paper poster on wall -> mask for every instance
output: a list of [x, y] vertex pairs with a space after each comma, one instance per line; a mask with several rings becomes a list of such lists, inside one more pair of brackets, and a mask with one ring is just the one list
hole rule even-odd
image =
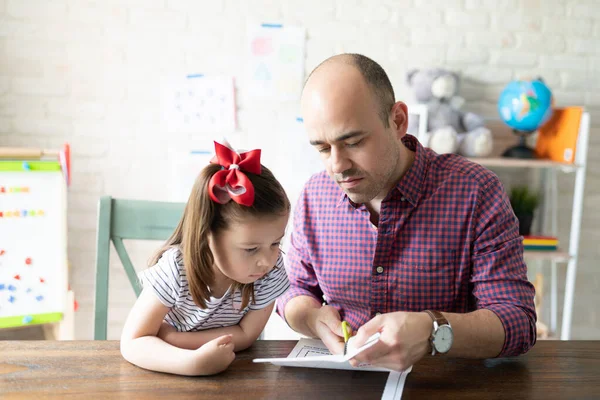
[[170, 191], [170, 201], [181, 202], [187, 202], [194, 183], [203, 168], [210, 163], [210, 161], [214, 156], [214, 150], [206, 148], [197, 150], [190, 151], [185, 154], [179, 154], [172, 162], [172, 178], [171, 183], [172, 187]]
[[200, 74], [195, 74], [166, 83], [165, 106], [165, 120], [170, 132], [197, 133], [224, 133], [236, 131], [236, 114], [233, 77], [224, 76], [208, 76]]
[[[289, 120], [281, 126], [281, 130], [285, 135], [285, 140], [275, 141], [271, 140], [270, 142], [274, 142], [271, 147], [266, 147], [264, 151], [265, 155], [264, 159], [265, 164], [271, 169], [284, 188], [290, 200], [292, 208], [292, 216], [301, 192], [305, 184], [313, 175], [322, 171], [325, 169], [323, 162], [318, 151], [310, 145], [308, 136], [305, 130], [303, 119], [299, 117]], [[290, 234], [292, 230], [293, 217], [291, 218], [283, 240], [283, 248], [287, 251], [290, 241]], [[264, 139], [263, 142], [269, 142]]]
[[248, 42], [247, 46], [248, 58], [248, 89], [251, 97], [276, 100], [295, 100], [299, 99], [303, 82], [304, 72], [305, 38], [305, 28], [285, 26], [278, 24], [248, 25]]
[[312, 175], [325, 169], [323, 162], [317, 150], [310, 145], [308, 136], [304, 127], [303, 119], [299, 117], [290, 122], [287, 138], [284, 142], [285, 147], [278, 152], [279, 155], [277, 175], [288, 194], [292, 202], [296, 201], [306, 182], [310, 179]]

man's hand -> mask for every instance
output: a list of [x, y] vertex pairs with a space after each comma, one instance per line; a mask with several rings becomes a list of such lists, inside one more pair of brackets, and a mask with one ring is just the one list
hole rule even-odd
[[308, 315], [309, 317], [307, 323], [309, 329], [313, 332], [315, 336], [319, 337], [328, 348], [332, 354], [343, 354], [344, 342], [340, 316], [337, 310], [331, 306], [325, 305], [320, 308], [311, 310]]
[[395, 312], [377, 316], [370, 320], [358, 330], [354, 342], [355, 347], [361, 347], [369, 337], [377, 332], [381, 333], [379, 341], [374, 345], [355, 357], [350, 363], [354, 366], [365, 363], [398, 371], [403, 371], [420, 360], [429, 350], [430, 346], [429, 340], [432, 330], [432, 321], [428, 314], [421, 312]]

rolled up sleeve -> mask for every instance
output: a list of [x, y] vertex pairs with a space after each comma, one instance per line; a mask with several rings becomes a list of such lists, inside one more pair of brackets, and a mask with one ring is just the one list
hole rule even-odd
[[523, 258], [523, 247], [522, 238], [518, 232], [518, 223], [505, 192], [496, 176], [480, 194], [477, 209], [476, 236], [473, 252], [473, 261], [471, 281], [474, 287], [473, 294], [477, 300], [477, 309], [490, 309], [498, 316], [504, 328], [505, 334], [505, 342], [499, 357], [520, 355], [525, 353], [536, 343], [536, 314], [534, 302], [535, 290], [527, 276], [527, 268]]

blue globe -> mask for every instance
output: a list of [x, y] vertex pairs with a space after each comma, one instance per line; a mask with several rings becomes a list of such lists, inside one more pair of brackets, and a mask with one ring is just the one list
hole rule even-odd
[[510, 82], [503, 90], [500, 95], [498, 102], [498, 109], [501, 119], [510, 127], [518, 131], [527, 132], [531, 132], [536, 130], [548, 120], [552, 114], [553, 106], [553, 101], [552, 92], [544, 82], [540, 80], [525, 81], [519, 80]]

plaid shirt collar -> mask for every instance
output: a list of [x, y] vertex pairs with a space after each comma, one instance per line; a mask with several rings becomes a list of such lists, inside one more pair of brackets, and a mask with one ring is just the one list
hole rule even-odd
[[[430, 164], [428, 156], [424, 148], [420, 143], [417, 138], [407, 133], [401, 140], [404, 145], [411, 151], [415, 152], [415, 159], [409, 169], [396, 185], [394, 189], [385, 197], [384, 202], [394, 197], [396, 192], [407, 200], [416, 208], [422, 196], [421, 190], [424, 186], [424, 181]], [[345, 203], [353, 208], [358, 209], [365, 207], [364, 204], [357, 204], [352, 202], [344, 191], [340, 187], [341, 195], [336, 207], [338, 207]]]

